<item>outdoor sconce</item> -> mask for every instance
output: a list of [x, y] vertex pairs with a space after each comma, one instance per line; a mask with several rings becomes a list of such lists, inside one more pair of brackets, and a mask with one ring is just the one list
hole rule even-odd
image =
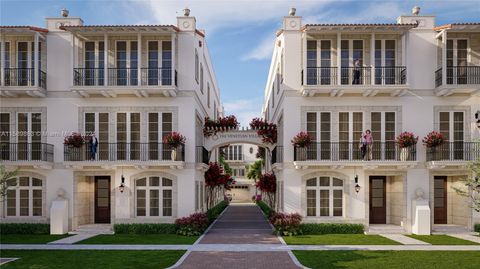
[[125, 188], [125, 179], [123, 175], [121, 177], [121, 183], [119, 187], [120, 192], [123, 193]]
[[475, 114], [476, 124], [477, 128], [479, 128], [480, 130], [480, 111], [477, 111]]
[[357, 194], [358, 194], [361, 188], [359, 184], [358, 183], [358, 175], [355, 175], [355, 179], [354, 177], [355, 183], [355, 187], [354, 187]]

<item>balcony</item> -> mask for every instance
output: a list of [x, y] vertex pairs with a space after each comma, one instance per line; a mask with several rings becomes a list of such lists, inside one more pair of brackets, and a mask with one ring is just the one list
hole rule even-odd
[[51, 164], [54, 160], [54, 147], [52, 144], [42, 143], [37, 143], [0, 143], [0, 161], [5, 164], [9, 164], [15, 166], [30, 166], [34, 168], [41, 168], [52, 169]]
[[480, 142], [467, 142], [460, 141], [456, 142], [447, 142], [439, 146], [426, 149], [426, 159], [428, 163], [428, 168], [446, 168], [450, 166], [450, 168], [454, 168], [458, 165], [463, 166], [467, 163], [473, 161], [480, 159]]
[[[480, 66], [452, 66], [446, 68], [446, 72], [443, 72], [443, 68], [439, 68], [435, 73], [435, 87], [437, 88], [436, 93], [439, 96], [446, 96], [450, 95], [454, 93], [465, 93], [474, 92], [480, 88]], [[446, 75], [445, 80], [442, 76]]]
[[304, 74], [302, 72], [303, 95], [312, 96], [316, 94], [330, 94], [330, 96], [341, 96], [346, 93], [360, 93], [364, 96], [373, 96], [384, 93], [393, 96], [397, 96], [401, 94], [401, 90], [406, 88], [406, 66], [394, 66], [391, 67], [307, 67]]
[[283, 146], [277, 146], [272, 150], [271, 163], [272, 165], [277, 164], [283, 163]]
[[209, 163], [209, 153], [207, 149], [206, 151], [206, 148], [202, 146], [197, 146], [196, 149], [196, 163], [199, 164], [203, 164], [208, 165]]
[[402, 149], [396, 142], [374, 142], [372, 146], [371, 159], [366, 158], [362, 158], [362, 154], [359, 142], [316, 142], [305, 148], [294, 148], [294, 163], [297, 168], [312, 166], [323, 166], [342, 167], [348, 165], [355, 165], [370, 166], [373, 168], [380, 166], [397, 166], [397, 168], [406, 168], [417, 164], [416, 145]]
[[118, 164], [129, 164], [140, 167], [147, 166], [168, 166], [171, 168], [183, 168], [185, 157], [185, 144], [175, 149], [164, 143], [128, 143], [118, 142], [116, 143], [99, 143], [97, 147], [97, 152], [93, 155], [89, 143], [77, 148], [65, 145], [64, 148], [64, 161], [68, 163], [68, 166], [80, 167], [82, 166], [106, 166]]
[[36, 85], [35, 80], [35, 68], [4, 68], [2, 91], [2, 95], [8, 97], [14, 97], [21, 93], [25, 93], [33, 97], [44, 97], [47, 85], [46, 83], [47, 79], [46, 72], [39, 70], [38, 77], [38, 85]]

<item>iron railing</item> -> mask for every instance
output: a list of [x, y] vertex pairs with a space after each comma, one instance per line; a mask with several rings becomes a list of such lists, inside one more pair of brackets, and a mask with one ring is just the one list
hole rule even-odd
[[[168, 86], [172, 85], [172, 69], [170, 68], [141, 68], [141, 73], [142, 85], [147, 85], [152, 86], [150, 85]], [[175, 78], [175, 86], [176, 84], [176, 77]], [[175, 74], [176, 75], [176, 71]]]
[[10, 143], [0, 142], [0, 160], [5, 161], [38, 161], [53, 162], [54, 146], [51, 144], [36, 142], [30, 143]]
[[374, 66], [375, 74], [375, 85], [402, 85], [406, 84], [406, 67], [404, 66], [394, 66], [388, 67], [376, 66], [375, 68]]
[[196, 149], [196, 163], [203, 163], [208, 165], [209, 163], [209, 153], [207, 149], [205, 147], [201, 146], [197, 146]]
[[341, 67], [340, 72], [341, 72], [340, 76], [341, 84], [344, 85], [370, 85], [371, 83], [371, 67]]
[[294, 147], [294, 161], [359, 161], [363, 160], [370, 161], [416, 161], [416, 145], [404, 148], [401, 148], [396, 142], [392, 141], [393, 142], [374, 142], [370, 147], [372, 148], [366, 148], [365, 152], [362, 152], [361, 144], [358, 142], [321, 142], [311, 143], [308, 147], [304, 148]]
[[272, 150], [271, 163], [271, 164], [280, 163], [284, 162], [283, 161], [283, 146], [277, 146]]
[[[446, 70], [446, 81], [447, 85], [475, 85], [480, 84], [480, 66], [448, 66]], [[440, 68], [435, 71], [435, 86], [438, 87], [444, 84], [442, 80], [443, 76], [442, 72], [442, 68]]]
[[307, 67], [306, 70], [306, 85], [337, 85], [337, 77], [338, 79], [337, 72], [337, 67]]
[[446, 142], [441, 145], [435, 147], [427, 148], [426, 151], [426, 160], [429, 161], [472, 161], [480, 159], [480, 142], [469, 142], [458, 141], [454, 142]]
[[111, 86], [137, 86], [138, 84], [138, 69], [136, 68], [108, 68], [108, 85]]
[[118, 142], [116, 143], [98, 143], [95, 153], [95, 151], [90, 144], [85, 144], [80, 147], [64, 146], [64, 160], [67, 161], [185, 161], [185, 147], [183, 144], [177, 148], [173, 148], [167, 144], [154, 142], [150, 143], [136, 143]]
[[[35, 68], [4, 68], [4, 86], [35, 86]], [[46, 90], [46, 72], [39, 70], [39, 86]]]
[[77, 86], [103, 86], [104, 84], [104, 68], [74, 68], [74, 85]]

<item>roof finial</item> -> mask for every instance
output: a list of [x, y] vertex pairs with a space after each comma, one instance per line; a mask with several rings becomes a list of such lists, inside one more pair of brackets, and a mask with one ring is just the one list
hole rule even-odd
[[420, 7], [418, 6], [414, 6], [412, 9], [412, 14], [416, 16], [419, 15], [420, 11]]
[[65, 8], [64, 7], [61, 11], [61, 16], [65, 18], [68, 17], [69, 13], [69, 11]]
[[295, 7], [291, 7], [289, 11], [289, 16], [295, 16], [296, 12], [296, 8]]
[[184, 16], [188, 17], [190, 14], [190, 9], [187, 7], [186, 6], [184, 10], [183, 8], [184, 14]]

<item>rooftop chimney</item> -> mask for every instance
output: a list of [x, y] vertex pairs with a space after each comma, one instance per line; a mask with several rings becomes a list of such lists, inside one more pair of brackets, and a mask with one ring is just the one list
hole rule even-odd
[[295, 16], [296, 12], [296, 8], [292, 7], [291, 7], [289, 11], [289, 16]]
[[412, 14], [416, 16], [418, 16], [420, 12], [420, 7], [418, 6], [414, 6], [412, 9]]
[[60, 17], [52, 18], [46, 18], [46, 26], [49, 31], [57, 31], [64, 32], [64, 30], [60, 28], [66, 26], [79, 26], [83, 25], [83, 21], [81, 18], [77, 17], [69, 17], [69, 12], [66, 8], [62, 8], [60, 13]]
[[296, 16], [296, 8], [292, 7], [289, 10], [289, 16], [285, 16], [283, 22], [283, 30], [300, 30], [301, 28], [301, 16]]
[[65, 8], [64, 7], [61, 11], [61, 16], [65, 18], [68, 17], [69, 13], [69, 11]]
[[418, 6], [414, 6], [411, 11], [411, 15], [401, 15], [401, 16], [397, 18], [397, 23], [412, 23], [417, 24], [417, 27], [412, 30], [430, 29], [432, 30], [435, 26], [435, 17], [430, 15], [420, 15], [420, 10], [422, 9]]
[[187, 6], [184, 10], [183, 8], [183, 16], [181, 16], [177, 17], [177, 26], [180, 30], [181, 31], [195, 31], [196, 29], [196, 20], [194, 16], [190, 17], [190, 10]]

